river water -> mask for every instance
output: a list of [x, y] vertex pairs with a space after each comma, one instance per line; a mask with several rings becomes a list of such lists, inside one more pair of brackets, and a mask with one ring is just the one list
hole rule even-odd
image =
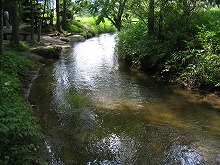
[[169, 165], [194, 165], [201, 164], [214, 165], [220, 164], [220, 111], [203, 102], [196, 97], [186, 91], [160, 83], [140, 72], [127, 68], [118, 62], [117, 55], [115, 52], [115, 39], [116, 35], [104, 34], [99, 37], [90, 39], [84, 42], [73, 44], [72, 48], [64, 51], [60, 60], [54, 63], [46, 65], [41, 71], [39, 76], [33, 83], [29, 97], [30, 102], [33, 106], [34, 112], [42, 126], [45, 139], [45, 143], [50, 159], [51, 164], [56, 165], [64, 164], [69, 165]]

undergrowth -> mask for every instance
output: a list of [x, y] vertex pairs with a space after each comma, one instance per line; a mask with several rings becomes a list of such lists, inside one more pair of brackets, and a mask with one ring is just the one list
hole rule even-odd
[[7, 51], [13, 51], [20, 52], [27, 51], [29, 48], [29, 46], [24, 42], [19, 41], [21, 42], [17, 43], [9, 42], [9, 43], [5, 45], [4, 50]]
[[12, 51], [10, 52], [4, 52], [2, 57], [0, 61], [1, 66], [0, 71], [0, 103], [1, 101], [0, 108], [0, 164], [4, 165], [15, 164], [21, 165], [40, 164], [44, 164], [43, 160], [38, 156], [38, 143], [42, 138], [41, 130], [36, 121], [34, 117], [31, 116], [30, 110], [24, 99], [22, 98], [20, 93], [19, 86], [20, 81], [18, 76], [20, 72], [23, 72], [34, 65], [32, 62]]
[[211, 90], [219, 89], [220, 85], [220, 45], [220, 18], [219, 20], [220, 11], [217, 7], [209, 10], [201, 10], [196, 13], [196, 20], [190, 19], [188, 27], [180, 28], [183, 27], [181, 23], [176, 25], [176, 30], [168, 31], [161, 41], [156, 35], [152, 36], [147, 36], [147, 26], [141, 23], [135, 24], [130, 24], [121, 31], [118, 37], [117, 47], [118, 49], [119, 58], [126, 62], [129, 61], [133, 67], [152, 72], [161, 78], [175, 81], [191, 88], [208, 88]]

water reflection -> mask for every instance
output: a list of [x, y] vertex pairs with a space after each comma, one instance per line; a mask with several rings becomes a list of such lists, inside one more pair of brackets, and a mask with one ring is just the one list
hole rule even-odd
[[122, 135], [119, 136], [115, 134], [109, 134], [108, 136], [98, 140], [94, 141], [91, 145], [91, 152], [96, 153], [99, 155], [105, 155], [106, 158], [108, 158], [112, 157], [112, 160], [99, 160], [97, 159], [87, 163], [88, 164], [124, 164], [128, 161], [131, 165], [132, 164], [136, 161], [134, 161], [138, 146], [134, 140], [127, 136], [122, 134]]
[[68, 54], [68, 52], [57, 62], [52, 66], [45, 66], [42, 71], [42, 75], [36, 79], [33, 85], [30, 96], [30, 100], [34, 107], [35, 112], [42, 124], [44, 130], [46, 145], [51, 158], [51, 164], [82, 164], [95, 165], [101, 164], [106, 165], [111, 164], [133, 164], [135, 165], [146, 164], [158, 165], [163, 164], [220, 164], [220, 113], [203, 102], [196, 100], [193, 96], [183, 93], [182, 90], [166, 86], [153, 80], [142, 73], [134, 70], [128, 70], [119, 64], [117, 60], [117, 55], [114, 50], [115, 42], [115, 35], [106, 35], [88, 40], [82, 43], [75, 44]]

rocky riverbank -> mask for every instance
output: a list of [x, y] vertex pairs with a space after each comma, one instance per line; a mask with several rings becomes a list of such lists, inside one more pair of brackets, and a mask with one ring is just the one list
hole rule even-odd
[[[32, 112], [32, 105], [29, 104], [28, 98], [32, 84], [32, 83], [36, 77], [37, 78], [40, 73], [40, 70], [45, 64], [53, 62], [52, 63], [59, 59], [61, 54], [62, 54], [62, 50], [69, 49], [74, 42], [81, 42], [85, 41], [85, 37], [78, 35], [63, 36], [51, 35], [42, 35], [40, 44], [36, 44], [30, 45], [30, 49], [28, 51], [20, 53], [24, 56], [35, 63], [37, 65], [36, 66], [24, 72], [19, 75], [21, 81], [20, 88], [21, 94], [24, 99], [25, 99], [31, 110]], [[49, 154], [43, 141], [40, 145], [39, 155], [49, 164], [51, 164], [51, 162]]]
[[45, 63], [52, 62], [59, 59], [61, 54], [62, 54], [62, 49], [69, 49], [74, 42], [81, 42], [86, 41], [84, 37], [80, 35], [69, 35], [71, 34], [65, 35], [60, 35], [53, 33], [55, 34], [51, 34], [43, 35], [42, 34], [40, 43], [36, 44], [31, 43], [31, 45], [27, 40], [27, 42], [30, 47], [28, 51], [20, 53], [21, 54], [30, 60], [36, 63], [36, 67], [30, 69], [24, 73], [21, 73], [20, 76], [22, 83], [20, 86], [21, 91], [22, 95], [25, 99], [26, 100], [28, 100], [28, 96], [30, 91], [31, 85], [33, 81], [39, 74], [40, 69]]

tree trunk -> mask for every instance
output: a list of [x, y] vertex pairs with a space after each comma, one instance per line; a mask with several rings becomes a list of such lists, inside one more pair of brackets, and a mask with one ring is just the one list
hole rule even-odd
[[67, 30], [67, 0], [63, 0], [63, 9], [62, 22], [62, 28], [65, 30]]
[[48, 23], [46, 21], [45, 19], [46, 7], [47, 0], [44, 0], [44, 4], [43, 13], [42, 23], [43, 25]]
[[115, 26], [118, 30], [119, 31], [120, 31], [122, 26], [122, 22], [121, 18], [114, 17], [114, 20]]
[[11, 10], [12, 26], [12, 33], [10, 42], [19, 43], [19, 25], [18, 10], [18, 4], [16, 0], [12, 6], [11, 5]]
[[122, 18], [125, 8], [125, 6], [127, 2], [127, 0], [122, 0], [124, 1], [121, 1], [119, 8], [119, 9], [116, 21], [117, 29], [120, 31], [122, 27]]
[[57, 18], [56, 23], [56, 30], [59, 32], [61, 32], [60, 23], [60, 11], [59, 7], [60, 5], [59, 4], [59, 0], [56, 0], [56, 20]]
[[2, 49], [3, 43], [3, 0], [0, 0], [0, 60], [2, 58], [3, 48]]
[[30, 0], [30, 4], [31, 16], [31, 38], [33, 41], [34, 37], [34, 13], [33, 4], [32, 0]]
[[153, 35], [155, 30], [154, 24], [155, 22], [155, 18], [154, 14], [155, 6], [154, 7], [155, 3], [155, 0], [150, 0], [149, 3], [148, 18], [148, 35]]
[[41, 34], [42, 22], [42, 18], [39, 18], [38, 29], [38, 37], [37, 41], [40, 42]]

